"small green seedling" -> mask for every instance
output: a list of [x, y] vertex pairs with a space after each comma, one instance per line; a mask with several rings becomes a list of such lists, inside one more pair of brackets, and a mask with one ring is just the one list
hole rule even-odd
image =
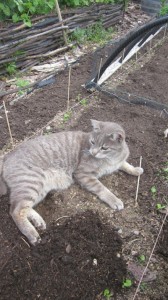
[[[23, 80], [25, 79], [18, 78], [16, 81], [17, 88], [18, 87], [20, 88], [28, 86], [30, 83], [28, 80]], [[25, 92], [22, 90], [21, 89], [18, 93], [19, 95], [23, 95]]]
[[87, 98], [86, 100], [85, 98], [81, 100], [80, 103], [81, 105], [86, 106], [88, 103]]
[[70, 119], [71, 115], [71, 111], [67, 112], [63, 115], [63, 121], [66, 122]]
[[154, 186], [152, 186], [150, 192], [151, 190], [152, 198], [155, 199], [157, 191], [156, 187]]
[[142, 264], [146, 259], [145, 255], [140, 255], [138, 258], [138, 259]]
[[147, 288], [147, 283], [143, 282], [140, 284], [140, 289], [143, 293]]
[[103, 291], [103, 295], [107, 300], [111, 299], [109, 298], [113, 296], [113, 295], [108, 288]]
[[156, 209], [158, 210], [163, 209], [167, 206], [165, 205], [163, 205], [159, 203], [156, 204]]
[[125, 279], [123, 282], [122, 287], [125, 288], [130, 288], [132, 286], [132, 282], [131, 279]]

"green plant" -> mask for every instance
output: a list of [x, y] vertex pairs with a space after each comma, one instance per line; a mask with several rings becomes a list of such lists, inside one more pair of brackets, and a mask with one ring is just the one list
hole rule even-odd
[[156, 187], [154, 186], [152, 186], [150, 190], [152, 195], [152, 198], [155, 199], [157, 191]]
[[11, 62], [11, 63], [6, 64], [6, 70], [9, 75], [11, 75], [15, 74], [17, 70], [16, 63], [15, 62]]
[[167, 0], [160, 0], [161, 2], [161, 4], [160, 15], [163, 16], [168, 14], [168, 6], [167, 2], [166, 4]]
[[70, 112], [72, 111], [67, 111], [63, 116], [63, 121], [66, 122], [70, 119], [72, 113]]
[[103, 292], [103, 296], [108, 300], [113, 296], [113, 295], [107, 287]]
[[163, 205], [159, 203], [156, 204], [156, 209], [158, 210], [163, 209], [167, 206], [165, 205]]
[[12, 19], [13, 21], [14, 22], [23, 21], [26, 26], [31, 27], [31, 18], [30, 20], [31, 15], [38, 14], [42, 14], [47, 13], [53, 9], [55, 5], [55, 0], [48, 0], [50, 1], [42, 0], [1, 0], [0, 7], [0, 19]]
[[72, 33], [70, 37], [70, 41], [76, 41], [79, 43], [83, 43], [90, 42], [102, 44], [103, 43], [110, 38], [111, 38], [113, 33], [114, 33], [114, 29], [112, 27], [107, 29], [108, 30], [104, 29], [104, 28], [101, 22], [98, 22], [84, 29], [82, 28], [78, 28]]
[[147, 289], [147, 283], [143, 282], [140, 284], [140, 291], [143, 292]]
[[[25, 79], [18, 78], [16, 81], [17, 88], [18, 86], [20, 88], [25, 87], [31, 83], [27, 80], [23, 80]], [[24, 94], [24, 91], [21, 90], [17, 93], [20, 95]]]
[[86, 106], [88, 104], [88, 100], [86, 98], [82, 98], [81, 94], [78, 94], [76, 98], [76, 101], [80, 103], [81, 105]]
[[167, 181], [168, 179], [168, 162], [164, 163], [162, 168], [158, 171], [158, 176], [162, 177], [163, 179]]
[[65, 5], [71, 7], [83, 6], [87, 6], [93, 3], [112, 3], [117, 2], [119, 1], [109, 0], [61, 0], [60, 3], [60, 4]]
[[145, 255], [142, 254], [142, 256], [141, 254], [138, 258], [139, 262], [143, 263], [143, 261], [144, 263], [146, 259]]
[[80, 104], [84, 106], [87, 106], [88, 102], [87, 99], [83, 98], [84, 99], [80, 100]]
[[132, 280], [130, 279], [125, 279], [123, 282], [122, 287], [125, 288], [130, 288], [132, 285]]

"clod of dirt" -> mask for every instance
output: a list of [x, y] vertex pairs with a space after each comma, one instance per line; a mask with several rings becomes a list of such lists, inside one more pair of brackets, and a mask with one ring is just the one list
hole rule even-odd
[[84, 213], [74, 216], [64, 223], [58, 226], [54, 222], [44, 236], [44, 243], [28, 250], [26, 244], [21, 244], [16, 248], [12, 258], [2, 271], [0, 285], [0, 290], [2, 299], [54, 299], [61, 300], [65, 299], [72, 300], [94, 300], [107, 288], [113, 290], [114, 296], [121, 294], [121, 290], [122, 282], [126, 275], [126, 265], [121, 255], [122, 242], [116, 230], [108, 225], [103, 223], [98, 214], [91, 211], [87, 211]]

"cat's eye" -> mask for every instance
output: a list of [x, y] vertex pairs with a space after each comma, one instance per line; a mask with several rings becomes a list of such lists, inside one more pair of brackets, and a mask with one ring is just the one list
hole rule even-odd
[[95, 144], [96, 143], [92, 140], [91, 139], [91, 144]]
[[108, 150], [108, 147], [103, 146], [102, 145], [101, 150]]

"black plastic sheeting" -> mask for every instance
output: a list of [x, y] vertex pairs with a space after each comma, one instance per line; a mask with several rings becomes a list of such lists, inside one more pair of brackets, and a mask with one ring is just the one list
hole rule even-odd
[[[105, 62], [98, 73], [96, 75], [94, 79], [86, 84], [86, 88], [88, 89], [95, 85], [95, 84], [102, 75], [107, 68], [116, 58], [119, 54], [121, 52], [135, 40], [139, 41], [142, 37], [142, 36], [146, 34], [146, 40], [148, 37], [148, 32], [154, 30], [153, 33], [153, 35], [155, 31], [154, 28], [157, 28], [157, 30], [168, 22], [168, 15], [166, 15], [166, 16], [155, 19], [155, 20], [144, 25], [135, 31], [130, 34], [123, 40], [119, 43], [118, 47], [117, 47], [113, 50], [111, 54]], [[131, 50], [130, 48], [129, 52]]]
[[131, 95], [131, 94], [123, 91], [111, 90], [107, 88], [102, 87], [96, 83], [98, 80], [109, 66], [118, 56], [125, 48], [124, 54], [121, 59], [120, 64], [122, 61], [129, 53], [134, 46], [139, 42], [139, 46], [144, 44], [143, 43], [147, 40], [150, 35], [154, 34], [163, 26], [168, 22], [168, 15], [158, 18], [144, 25], [135, 31], [128, 33], [128, 35], [118, 43], [117, 42], [116, 47], [113, 48], [111, 53], [101, 68], [91, 80], [85, 84], [86, 89], [89, 91], [97, 90], [102, 92], [111, 97], [116, 97], [120, 102], [132, 104], [144, 105], [158, 110], [165, 111], [168, 117], [168, 105], [163, 104], [158, 101], [151, 99], [149, 99], [135, 95]]

